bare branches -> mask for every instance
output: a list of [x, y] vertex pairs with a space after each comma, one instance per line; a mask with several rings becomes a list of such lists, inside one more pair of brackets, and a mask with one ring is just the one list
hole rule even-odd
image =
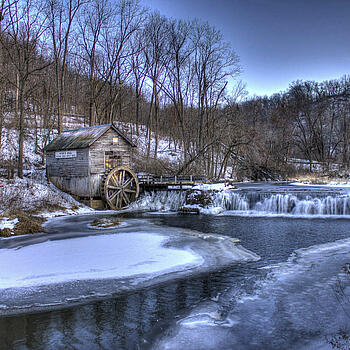
[[46, 0], [47, 4], [46, 10], [48, 14], [49, 22], [49, 28], [51, 35], [53, 54], [55, 65], [57, 97], [57, 111], [58, 131], [60, 134], [63, 130], [63, 100], [65, 93], [65, 84], [68, 56], [73, 47], [71, 40], [74, 29], [76, 32], [76, 19], [82, 6], [87, 3], [87, 0], [70, 0], [66, 1], [60, 0]]
[[[233, 144], [228, 132], [236, 130], [223, 107], [228, 98], [228, 89], [239, 72], [238, 58], [216, 28], [200, 21], [182, 21], [170, 19], [142, 8], [137, 0], [0, 0], [0, 20], [2, 32], [0, 43], [6, 47], [0, 58], [0, 77], [6, 80], [10, 95], [14, 97], [14, 115], [19, 122], [18, 127], [22, 134], [27, 115], [37, 113], [45, 120], [44, 124], [51, 130], [54, 122], [58, 133], [63, 131], [65, 115], [85, 115], [84, 122], [91, 125], [119, 120], [135, 123], [137, 134], [142, 124], [147, 126], [148, 140], [148, 155], [156, 158], [160, 138], [167, 134], [170, 142], [182, 148], [186, 164], [191, 158], [198, 168], [213, 176], [219, 172], [219, 164], [224, 157], [222, 145], [212, 141], [224, 136], [226, 144]], [[243, 87], [237, 89], [235, 98], [243, 92]], [[227, 128], [227, 133], [223, 132], [222, 125]]]

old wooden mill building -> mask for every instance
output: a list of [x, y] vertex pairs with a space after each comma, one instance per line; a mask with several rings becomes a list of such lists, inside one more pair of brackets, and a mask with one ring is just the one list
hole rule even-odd
[[72, 195], [78, 200], [96, 209], [110, 208], [115, 209], [122, 209], [138, 198], [140, 188], [146, 191], [155, 190], [182, 190], [199, 182], [204, 182], [208, 178], [201, 176], [169, 176], [143, 175], [138, 177], [132, 169], [132, 158], [136, 146], [114, 123], [71, 130], [66, 130], [45, 147], [46, 155], [47, 177], [56, 187]]
[[136, 146], [130, 139], [113, 124], [69, 130], [62, 133], [45, 147], [48, 180], [61, 190], [67, 192], [94, 208], [99, 209], [107, 207], [114, 209], [119, 209], [127, 206], [139, 196], [139, 185], [137, 177], [131, 168], [131, 162], [133, 151]]

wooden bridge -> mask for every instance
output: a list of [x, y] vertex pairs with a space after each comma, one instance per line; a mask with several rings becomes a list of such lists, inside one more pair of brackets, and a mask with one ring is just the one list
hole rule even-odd
[[145, 191], [156, 190], [184, 190], [196, 185], [199, 182], [203, 183], [208, 181], [208, 178], [204, 176], [195, 176], [191, 175], [185, 176], [167, 176], [145, 175], [138, 175], [138, 179], [139, 183], [141, 189]]

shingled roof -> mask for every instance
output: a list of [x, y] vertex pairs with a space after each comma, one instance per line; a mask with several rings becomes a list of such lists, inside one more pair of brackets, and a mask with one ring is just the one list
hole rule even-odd
[[45, 147], [45, 151], [52, 151], [65, 150], [86, 148], [90, 146], [106, 133], [109, 129], [113, 129], [122, 138], [133, 147], [137, 146], [125, 135], [113, 124], [104, 124], [106, 125], [101, 125], [90, 127], [68, 130], [63, 132]]

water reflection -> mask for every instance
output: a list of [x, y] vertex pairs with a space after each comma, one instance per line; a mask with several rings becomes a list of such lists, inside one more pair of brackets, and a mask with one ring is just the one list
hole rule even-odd
[[[105, 300], [65, 309], [48, 312], [0, 318], [0, 349], [85, 349], [114, 349], [123, 350], [147, 348], [147, 341], [155, 337], [157, 332], [161, 332], [167, 321], [171, 321], [204, 300], [216, 297], [232, 287], [246, 291], [252, 288], [257, 278], [263, 278], [266, 271], [258, 269], [259, 267], [286, 260], [295, 249], [321, 243], [329, 242], [349, 236], [349, 220], [342, 220], [307, 219], [227, 217], [208, 217], [198, 216], [184, 217], [165, 215], [153, 218], [160, 225], [184, 227], [204, 232], [213, 232], [240, 238], [243, 246], [261, 255], [264, 259], [259, 262], [232, 266], [222, 271], [179, 280]], [[229, 312], [231, 305], [222, 305]], [[226, 299], [228, 304], [235, 298]], [[288, 327], [285, 323], [282, 328]], [[284, 305], [278, 305], [282, 309]]]
[[0, 318], [0, 349], [87, 349], [140, 349], [147, 346], [147, 339], [152, 337], [151, 332], [158, 321], [172, 320], [176, 315], [205, 299], [215, 297], [220, 290], [231, 285], [238, 280], [244, 280], [246, 273], [245, 269], [250, 268], [243, 266], [228, 268], [224, 271], [203, 275], [196, 278], [186, 279], [124, 295], [111, 299], [71, 308], [49, 312]]

